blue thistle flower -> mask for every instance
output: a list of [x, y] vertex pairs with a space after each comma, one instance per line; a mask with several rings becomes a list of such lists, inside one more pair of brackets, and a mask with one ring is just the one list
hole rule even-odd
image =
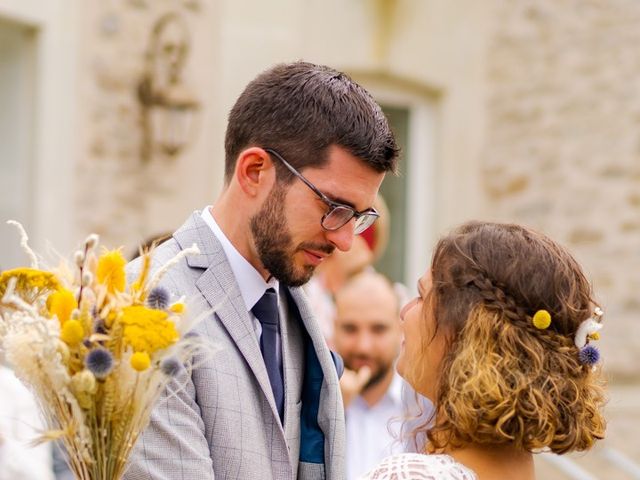
[[587, 345], [580, 349], [579, 356], [580, 363], [591, 366], [596, 364], [600, 360], [600, 355], [599, 351], [596, 346], [591, 345]]
[[85, 358], [85, 367], [94, 374], [96, 378], [101, 379], [106, 377], [110, 373], [114, 366], [114, 360], [112, 354], [107, 350], [103, 348], [97, 348], [90, 351]]
[[167, 308], [169, 304], [170, 296], [169, 292], [163, 287], [155, 287], [149, 294], [147, 298], [147, 305], [151, 308], [156, 309], [163, 310]]
[[166, 375], [170, 377], [174, 377], [179, 374], [183, 367], [181, 363], [175, 357], [171, 357], [162, 361], [160, 367], [161, 371]]

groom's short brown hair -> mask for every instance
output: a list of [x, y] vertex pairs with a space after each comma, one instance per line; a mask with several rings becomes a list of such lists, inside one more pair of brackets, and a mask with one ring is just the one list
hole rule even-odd
[[[225, 139], [225, 181], [229, 181], [234, 171], [237, 158], [242, 150], [251, 146], [268, 147], [277, 151], [299, 170], [309, 166], [321, 166], [327, 161], [327, 148], [331, 145], [340, 146], [378, 172], [395, 171], [399, 151], [393, 134], [381, 109], [368, 92], [345, 74], [325, 66], [304, 62], [277, 65], [263, 72], [248, 85], [238, 99], [230, 112]], [[291, 175], [277, 163], [283, 178], [287, 179]]]

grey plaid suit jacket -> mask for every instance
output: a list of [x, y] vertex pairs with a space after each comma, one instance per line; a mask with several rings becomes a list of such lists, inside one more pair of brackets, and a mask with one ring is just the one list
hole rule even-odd
[[[194, 213], [173, 237], [158, 248], [154, 257], [154, 269], [183, 249], [197, 243], [201, 253], [187, 258], [170, 270], [161, 284], [177, 297], [186, 295], [191, 315], [217, 307], [215, 313], [199, 323], [194, 332], [218, 346], [213, 354], [199, 354], [192, 360], [195, 366], [190, 376], [186, 371], [169, 385], [152, 414], [151, 423], [136, 445], [124, 480], [208, 480], [212, 479], [265, 480], [342, 480], [344, 476], [344, 414], [336, 370], [331, 356], [301, 288], [288, 289], [291, 302], [287, 318], [281, 325], [285, 390], [284, 427], [280, 421], [254, 327], [223, 249], [198, 212]], [[305, 337], [315, 351], [323, 376], [318, 405], [312, 412], [324, 437], [324, 445], [310, 444], [316, 452], [324, 450], [323, 462], [307, 461], [309, 448], [301, 434], [302, 389], [305, 371]], [[134, 261], [127, 268], [131, 278], [137, 275], [141, 264]], [[301, 451], [307, 456], [301, 460]]]

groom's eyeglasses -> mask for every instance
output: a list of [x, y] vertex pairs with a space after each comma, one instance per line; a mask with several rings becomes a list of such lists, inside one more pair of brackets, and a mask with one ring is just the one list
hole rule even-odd
[[372, 208], [359, 212], [347, 205], [332, 201], [292, 166], [279, 154], [274, 150], [266, 147], [264, 150], [275, 157], [283, 163], [287, 169], [304, 183], [327, 205], [329, 209], [324, 215], [321, 220], [321, 225], [325, 230], [334, 231], [339, 229], [355, 218], [354, 234], [360, 234], [372, 225], [376, 221], [379, 216], [378, 212]]

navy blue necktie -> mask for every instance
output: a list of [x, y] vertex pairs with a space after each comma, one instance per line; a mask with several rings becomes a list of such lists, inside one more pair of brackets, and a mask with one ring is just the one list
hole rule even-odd
[[260, 346], [281, 422], [283, 421], [284, 405], [284, 391], [283, 378], [278, 359], [281, 355], [280, 350], [280, 336], [278, 303], [277, 294], [273, 288], [269, 288], [251, 310], [261, 324], [262, 328], [262, 334], [260, 340]]

